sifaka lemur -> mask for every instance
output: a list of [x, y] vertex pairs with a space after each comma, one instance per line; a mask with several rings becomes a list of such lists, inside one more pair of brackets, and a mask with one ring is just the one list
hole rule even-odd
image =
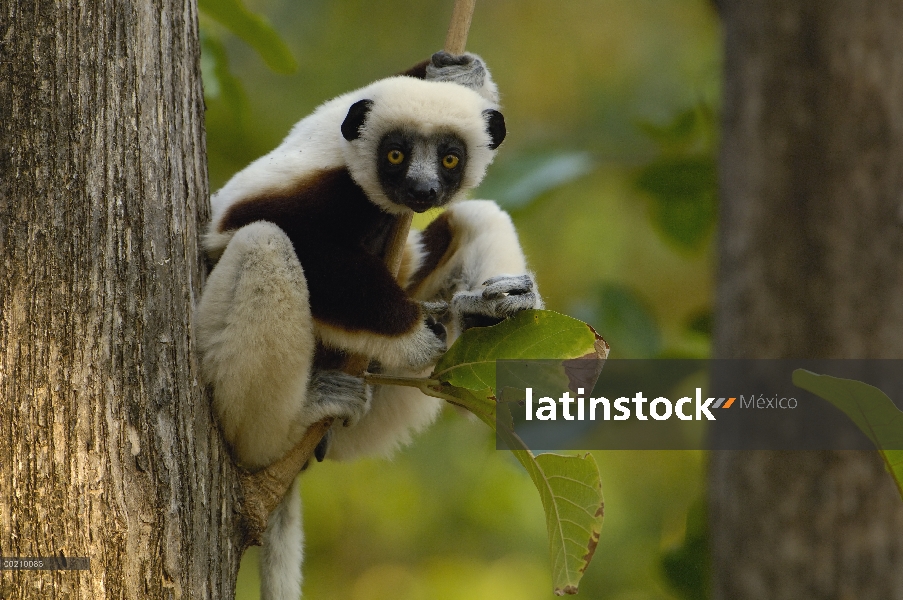
[[[404, 74], [380, 80], [327, 102], [296, 124], [280, 145], [232, 177], [212, 198], [213, 217], [203, 242], [214, 264], [198, 307], [197, 332], [204, 376], [213, 388], [215, 414], [238, 462], [249, 470], [260, 469], [280, 458], [298, 442], [309, 425], [325, 417], [338, 418], [317, 456], [344, 459], [367, 454], [389, 455], [435, 419], [443, 402], [410, 388], [365, 385], [363, 379], [340, 371], [346, 355], [364, 355], [386, 374], [425, 375], [454, 339], [468, 326], [493, 324], [519, 311], [542, 306], [510, 218], [492, 201], [463, 199], [481, 181], [506, 133], [495, 84], [479, 56], [439, 53]], [[300, 596], [302, 539], [298, 480], [271, 516], [264, 536], [261, 565], [262, 599], [295, 600]], [[422, 231], [410, 232], [397, 280], [381, 260], [395, 216], [439, 207], [446, 209]]]

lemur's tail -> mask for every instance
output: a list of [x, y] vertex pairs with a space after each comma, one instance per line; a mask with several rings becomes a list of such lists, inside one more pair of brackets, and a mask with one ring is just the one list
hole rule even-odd
[[268, 525], [263, 537], [260, 565], [261, 600], [298, 600], [301, 595], [301, 566], [303, 558], [303, 536], [301, 518], [300, 485], [299, 476], [290, 487], [286, 495], [269, 517]]

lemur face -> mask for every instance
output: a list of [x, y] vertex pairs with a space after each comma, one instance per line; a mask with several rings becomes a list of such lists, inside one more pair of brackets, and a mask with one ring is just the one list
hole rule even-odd
[[352, 103], [340, 127], [341, 134], [348, 143], [342, 148], [349, 173], [370, 201], [391, 214], [419, 213], [454, 202], [479, 184], [506, 134], [504, 119], [493, 103], [467, 87], [452, 82], [428, 82], [404, 76], [387, 80], [377, 89], [370, 89], [374, 96]]
[[384, 135], [380, 141], [375, 159], [380, 184], [387, 198], [396, 204], [407, 207], [418, 213], [446, 204], [460, 188], [468, 157], [466, 143], [459, 137], [450, 133], [428, 135], [402, 130], [395, 130]]

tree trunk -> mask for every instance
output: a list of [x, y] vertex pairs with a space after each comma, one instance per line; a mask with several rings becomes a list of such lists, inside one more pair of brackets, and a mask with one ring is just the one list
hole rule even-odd
[[199, 295], [204, 269], [198, 245], [198, 226], [207, 220], [208, 202], [196, 8], [193, 0], [102, 1], [4, 0], [0, 10], [0, 556], [89, 556], [90, 571], [25, 571], [0, 573], [0, 599], [45, 598], [231, 598], [242, 547], [236, 505], [237, 475], [212, 422], [205, 388], [200, 384], [191, 334], [193, 302]]
[[[726, 52], [721, 187], [720, 260], [717, 293], [715, 356], [725, 358], [903, 358], [903, 82], [903, 4], [896, 0], [721, 0]], [[839, 452], [715, 452], [711, 454], [710, 501], [715, 599], [903, 599], [903, 503], [875, 453]]]

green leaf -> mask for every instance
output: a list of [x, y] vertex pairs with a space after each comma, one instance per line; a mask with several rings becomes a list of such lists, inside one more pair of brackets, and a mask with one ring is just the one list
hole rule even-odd
[[605, 358], [608, 353], [608, 346], [592, 328], [581, 321], [552, 311], [538, 310], [527, 310], [495, 326], [471, 329], [462, 334], [436, 366], [431, 377], [447, 384], [477, 392], [489, 389], [494, 396], [496, 381], [496, 359], [569, 359], [586, 357]]
[[604, 511], [604, 503], [600, 476], [596, 462], [591, 454], [580, 456], [568, 456], [553, 454], [534, 455], [508, 426], [502, 426], [499, 430], [501, 436], [518, 460], [527, 471], [540, 495], [546, 518], [554, 591], [555, 595], [576, 594], [579, 582], [593, 555], [600, 537]]
[[797, 386], [813, 393], [830, 402], [849, 416], [876, 446], [896, 484], [903, 498], [903, 413], [894, 404], [889, 397], [878, 388], [859, 381], [816, 374], [803, 369], [796, 369], [793, 374], [793, 383]]
[[691, 156], [663, 156], [640, 170], [635, 183], [638, 189], [650, 195], [652, 199], [651, 216], [654, 225], [666, 239], [685, 249], [698, 250], [708, 238], [714, 227], [717, 215], [717, 180], [715, 159], [708, 155]]
[[294, 72], [297, 68], [297, 64], [288, 47], [273, 27], [262, 17], [248, 10], [240, 0], [198, 0], [198, 6], [206, 15], [220, 23], [255, 49], [270, 68], [276, 72], [286, 74]]
[[701, 102], [695, 106], [675, 114], [669, 123], [661, 124], [646, 120], [637, 120], [636, 125], [646, 136], [657, 144], [663, 154], [678, 155], [702, 152], [708, 154], [713, 153], [718, 126], [714, 108], [705, 102]]
[[492, 389], [473, 391], [445, 384], [430, 385], [424, 392], [430, 395], [444, 399], [449, 402], [468, 410], [494, 430], [496, 429], [496, 412], [497, 402]]
[[682, 197], [695, 198], [714, 190], [717, 185], [714, 160], [708, 156], [682, 156], [678, 157], [664, 157], [651, 163], [641, 170], [636, 182], [639, 188], [653, 195], [668, 198]]
[[547, 521], [555, 595], [575, 594], [580, 580], [592, 558], [600, 538], [604, 509], [600, 472], [591, 453], [580, 456], [566, 456], [554, 454], [543, 454], [535, 457], [528, 451], [519, 451], [514, 454], [528, 472], [540, 494]]
[[687, 329], [692, 332], [701, 334], [711, 338], [714, 328], [714, 314], [710, 309], [706, 309], [693, 315], [689, 320], [687, 324]]
[[716, 220], [717, 204], [717, 185], [715, 151], [717, 127], [713, 109], [704, 102], [676, 115], [669, 124], [662, 125], [641, 121], [637, 126], [660, 147], [661, 156], [640, 170], [635, 181], [635, 188], [651, 196], [650, 215], [653, 224], [665, 240], [684, 250], [695, 251], [701, 249], [710, 238]]

